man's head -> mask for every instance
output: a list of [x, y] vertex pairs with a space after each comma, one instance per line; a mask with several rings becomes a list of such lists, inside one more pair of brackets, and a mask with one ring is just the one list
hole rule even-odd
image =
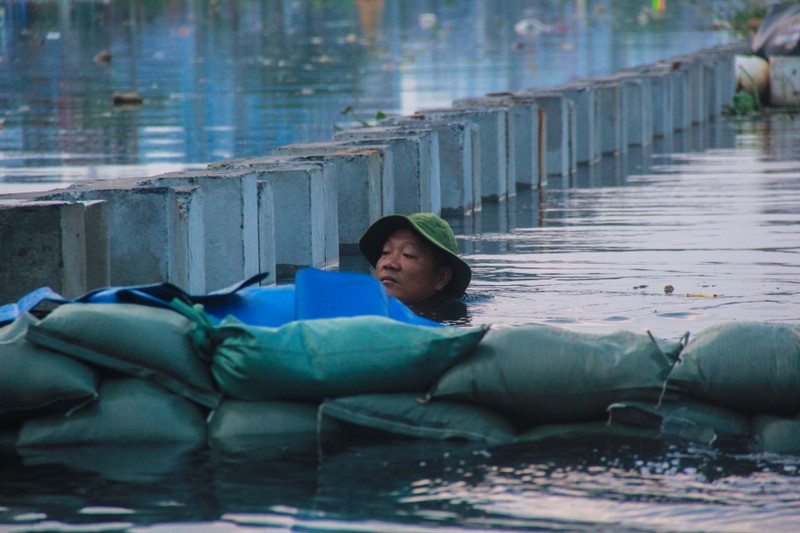
[[457, 246], [454, 234], [448, 223], [432, 213], [416, 213], [409, 216], [391, 215], [378, 220], [365, 232], [359, 243], [361, 251], [376, 271], [376, 275], [390, 295], [409, 305], [420, 302], [440, 293], [459, 298], [463, 294], [471, 279], [471, 269], [457, 255]]

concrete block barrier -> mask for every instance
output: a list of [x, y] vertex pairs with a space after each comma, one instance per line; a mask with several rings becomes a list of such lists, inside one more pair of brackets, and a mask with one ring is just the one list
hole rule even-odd
[[[265, 231], [274, 230], [276, 279], [293, 279], [294, 273], [301, 268], [308, 266], [319, 268], [334, 268], [339, 264], [338, 207], [335, 183], [335, 170], [332, 163], [313, 161], [288, 161], [284, 158], [273, 156], [216, 162], [209, 168], [250, 169], [257, 172], [257, 180], [270, 183], [273, 202], [276, 209], [272, 227], [267, 226]], [[260, 234], [259, 243], [264, 239]]]
[[[337, 268], [341, 253], [353, 253], [365, 227], [386, 214], [426, 211], [451, 216], [474, 214], [477, 221], [505, 223], [518, 189], [547, 187], [549, 176], [562, 177], [561, 184], [595, 180], [600, 173], [623, 175], [648, 155], [654, 138], [663, 138], [666, 146], [693, 148], [705, 129], [692, 126], [713, 121], [733, 99], [736, 84], [735, 55], [745, 51], [739, 43], [672, 58], [610, 75], [548, 88], [531, 88], [456, 100], [451, 107], [418, 110], [411, 115], [384, 119], [376, 126], [337, 132], [330, 141], [277, 147], [273, 155], [218, 162], [203, 170], [169, 173], [152, 177], [84, 182], [62, 190], [0, 197], [0, 254], [0, 298], [10, 302], [45, 284], [69, 297], [107, 285], [132, 285], [169, 281], [196, 295], [231, 285], [258, 272], [270, 272], [266, 282], [291, 281], [296, 271], [302, 267]], [[626, 157], [602, 158], [625, 153]]]
[[397, 213], [406, 214], [423, 211], [441, 214], [441, 188], [439, 168], [439, 146], [438, 137], [434, 130], [422, 128], [412, 131], [389, 127], [375, 127], [341, 131], [334, 134], [333, 140], [354, 143], [360, 146], [377, 145], [386, 145], [392, 153], [393, 173], [396, 191], [405, 191], [395, 197], [394, 207]]
[[422, 115], [412, 115], [384, 119], [380, 124], [388, 127], [407, 128], [412, 129], [420, 127], [429, 128], [437, 133], [439, 144], [440, 163], [439, 168], [441, 208], [441, 214], [445, 216], [460, 216], [481, 210], [480, 193], [476, 197], [475, 190], [480, 191], [480, 176], [478, 172], [480, 166], [479, 141], [477, 127], [468, 121], [450, 120], [443, 119], [435, 120]]
[[507, 113], [503, 107], [476, 106], [467, 108], [437, 108], [417, 110], [414, 114], [437, 120], [450, 121], [455, 120], [469, 122], [477, 128], [478, 136], [478, 150], [480, 185], [474, 189], [475, 198], [480, 198], [482, 202], [493, 202], [505, 200], [509, 196], [508, 183]]
[[6, 303], [17, 300], [26, 294], [44, 285], [69, 298], [81, 295], [97, 284], [108, 284], [108, 234], [106, 222], [106, 205], [102, 202], [80, 202], [46, 201], [34, 199], [1, 199], [0, 204], [0, 239], [3, 259], [0, 263], [0, 301]]
[[394, 177], [392, 171], [392, 153], [386, 146], [353, 146], [345, 142], [329, 142], [290, 145], [277, 148], [274, 152], [276, 157], [300, 161], [319, 161], [332, 163], [336, 173], [337, 211], [340, 253], [351, 253], [357, 251], [358, 242], [365, 229], [373, 222], [383, 216], [394, 212]]
[[251, 170], [208, 169], [166, 173], [140, 181], [139, 186], [194, 186], [203, 189], [205, 216], [204, 227], [206, 262], [206, 275], [205, 290], [209, 292], [227, 287], [259, 273], [257, 194], [257, 174]]

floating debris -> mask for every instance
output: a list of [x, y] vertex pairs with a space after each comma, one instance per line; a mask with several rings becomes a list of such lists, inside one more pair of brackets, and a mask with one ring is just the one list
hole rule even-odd
[[523, 18], [514, 24], [514, 31], [520, 35], [535, 35], [546, 29], [547, 27], [544, 23], [537, 19], [528, 17], [530, 18]]
[[136, 92], [115, 92], [113, 95], [113, 103], [115, 106], [130, 105], [141, 105], [144, 101], [143, 97]]
[[437, 27], [438, 23], [438, 16], [434, 13], [421, 13], [418, 18], [418, 23], [420, 28], [424, 30], [431, 30]]
[[112, 57], [110, 51], [106, 50], [102, 50], [95, 55], [93, 59], [94, 62], [100, 65], [107, 65], [111, 63]]

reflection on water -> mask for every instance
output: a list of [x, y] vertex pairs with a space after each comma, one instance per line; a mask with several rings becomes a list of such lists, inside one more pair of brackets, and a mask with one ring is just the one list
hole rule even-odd
[[[517, 445], [488, 449], [460, 443], [440, 443], [398, 440], [355, 443], [318, 454], [250, 455], [223, 457], [202, 451], [191, 456], [164, 455], [162, 477], [150, 467], [145, 478], [118, 478], [124, 467], [111, 467], [112, 476], [103, 478], [104, 470], [84, 469], [69, 460], [59, 465], [21, 467], [12, 460], [4, 459], [4, 483], [0, 489], [0, 522], [17, 526], [18, 530], [68, 530], [92, 525], [93, 530], [174, 531], [243, 531], [251, 527], [306, 531], [448, 531], [501, 530], [638, 531], [790, 531], [799, 527], [798, 458], [719, 451], [680, 442], [660, 442], [632, 439], [595, 438], [546, 441], [538, 445]], [[139, 473], [134, 460], [126, 465], [135, 474]]]

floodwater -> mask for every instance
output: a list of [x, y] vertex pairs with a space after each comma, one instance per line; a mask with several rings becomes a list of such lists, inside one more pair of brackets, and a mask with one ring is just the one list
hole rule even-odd
[[[709, 47], [733, 39], [727, 32], [712, 29], [728, 2], [626, 1], [256, 1], [114, 2], [4, 2], [0, 21], [0, 192], [53, 188], [93, 177], [144, 176], [228, 158], [263, 155], [277, 145], [329, 139], [335, 129], [372, 117], [449, 104], [455, 98], [562, 83]], [[0, 531], [367, 531], [396, 532], [547, 531], [800, 531], [800, 456], [753, 453], [735, 446], [614, 438], [573, 438], [494, 448], [465, 443], [358, 439], [327, 446], [226, 456], [172, 446], [27, 451], [19, 454], [0, 448]], [[566, 182], [552, 180], [544, 191], [526, 191], [471, 216], [451, 219], [474, 275], [465, 313], [452, 322], [504, 326], [533, 322], [598, 333], [624, 329], [672, 339], [726, 321], [757, 320], [798, 324], [800, 272], [800, 121], [784, 114], [754, 118], [722, 119], [584, 168]], [[146, 98], [141, 106], [113, 107], [112, 92], [136, 90]], [[536, 34], [519, 35], [512, 26], [524, 18], [538, 18], [546, 25]], [[341, 268], [364, 269], [360, 258], [344, 257]], [[111, 51], [111, 63], [92, 61], [101, 50]]]

